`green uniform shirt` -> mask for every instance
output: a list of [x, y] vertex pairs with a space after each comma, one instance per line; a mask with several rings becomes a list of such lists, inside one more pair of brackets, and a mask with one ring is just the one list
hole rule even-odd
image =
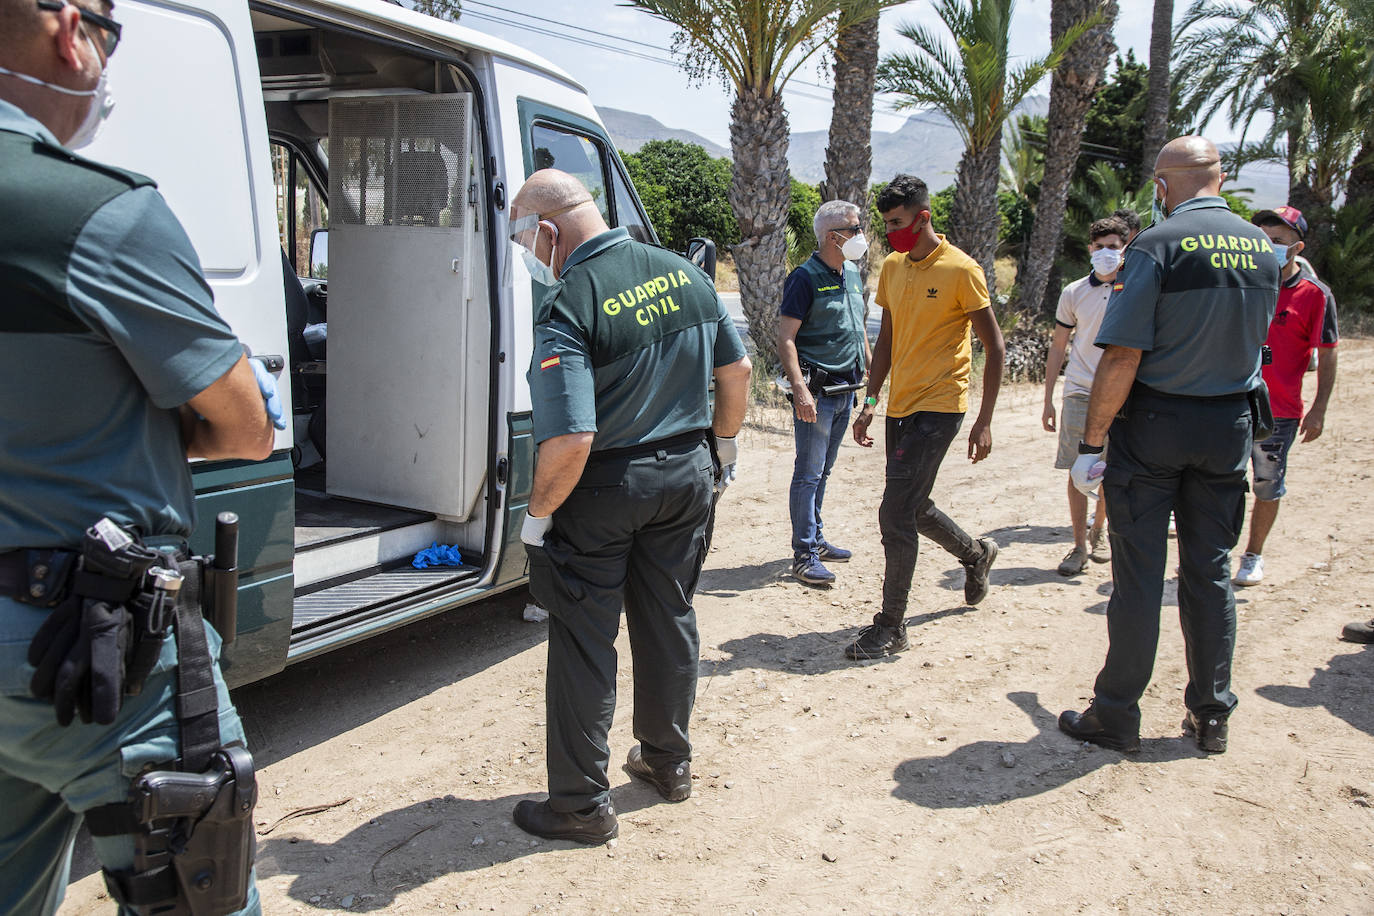
[[[49, 131], [18, 108], [0, 100], [0, 206], [8, 219], [0, 222], [0, 484], [0, 550], [79, 546], [84, 531], [104, 514], [151, 535], [189, 535], [195, 523], [194, 492], [176, 410], [228, 371], [242, 354], [241, 345], [216, 310], [191, 243], [165, 201], [147, 179], [83, 160], [61, 147]], [[33, 670], [26, 662], [27, 647], [49, 611], [0, 597], [0, 695], [26, 695]]]
[[826, 264], [816, 252], [809, 259], [793, 271], [786, 280], [780, 314], [801, 320], [794, 342], [801, 362], [821, 368], [830, 374], [854, 382], [859, 381], [865, 368], [863, 339], [865, 307], [862, 282], [858, 269], [847, 259], [838, 272]]
[[1166, 220], [1142, 231], [1126, 250], [1124, 264], [1115, 281], [1096, 342], [1098, 346], [1116, 345], [1143, 350], [1136, 380], [1165, 394], [1212, 398], [1255, 389], [1260, 377], [1261, 351], [1278, 299], [1279, 269], [1271, 244], [1262, 231], [1233, 213], [1221, 197], [1198, 197], [1180, 204]]
[[529, 374], [536, 442], [575, 432], [594, 432], [593, 451], [639, 445], [711, 426], [709, 386], [714, 368], [738, 361], [746, 355], [736, 330], [707, 275], [678, 255], [631, 239], [623, 228], [600, 234], [577, 247], [564, 264], [559, 282], [550, 288], [536, 314], [534, 352]]

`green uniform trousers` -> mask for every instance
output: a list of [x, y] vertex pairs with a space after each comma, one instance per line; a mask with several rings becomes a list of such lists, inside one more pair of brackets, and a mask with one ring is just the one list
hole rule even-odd
[[1157, 649], [1171, 510], [1176, 520], [1179, 563], [1178, 605], [1189, 679], [1184, 696], [1185, 706], [1202, 718], [1228, 716], [1238, 701], [1229, 687], [1237, 621], [1230, 569], [1230, 552], [1236, 545], [1244, 519], [1247, 463], [1251, 444], [1251, 416], [1246, 396], [1206, 399], [1170, 396], [1136, 385], [1124, 413], [1110, 428], [1111, 451], [1103, 487], [1108, 512], [1114, 589], [1107, 608], [1109, 647], [1106, 661], [1096, 681], [1094, 707], [1104, 724], [1115, 731], [1138, 734], [1140, 721], [1138, 702], [1149, 682]]
[[[179, 729], [175, 712], [176, 639], [168, 639], [140, 695], [125, 697], [115, 722], [108, 726], [76, 722], [64, 727], [57, 724], [52, 704], [22, 695], [0, 695], [0, 836], [0, 916], [49, 916], [57, 911], [67, 884], [73, 845], [84, 812], [91, 808], [128, 799], [130, 782], [143, 768], [165, 764], [179, 756]], [[105, 868], [117, 870], [133, 865], [134, 843], [131, 836], [94, 837], [95, 852]], [[214, 680], [219, 702], [219, 725], [222, 742], [244, 742], [243, 729], [216, 662]], [[261, 916], [257, 887], [250, 884], [248, 903], [236, 916]], [[212, 656], [219, 656], [220, 639], [207, 624], [206, 632]]]
[[617, 662], [615, 646], [623, 605], [630, 639], [635, 687], [633, 729], [647, 763], [655, 767], [691, 759], [688, 723], [694, 703], [699, 660], [699, 640], [692, 599], [706, 551], [706, 527], [714, 484], [712, 458], [705, 442], [674, 445], [641, 456], [601, 458], [593, 454], [575, 490], [556, 512], [542, 548], [530, 548], [530, 592], [550, 614], [546, 692], [548, 781], [551, 807], [558, 811], [579, 811], [609, 800], [608, 735], [615, 707]]

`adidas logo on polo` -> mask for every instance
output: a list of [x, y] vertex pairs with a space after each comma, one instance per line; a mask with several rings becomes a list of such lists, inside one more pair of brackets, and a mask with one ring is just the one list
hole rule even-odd
[[928, 288], [927, 294], [927, 298], [937, 298], [938, 294], [938, 288]]

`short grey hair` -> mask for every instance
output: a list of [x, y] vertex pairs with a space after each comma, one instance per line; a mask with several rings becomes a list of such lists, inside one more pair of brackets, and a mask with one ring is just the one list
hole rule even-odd
[[860, 210], [858, 206], [846, 200], [829, 200], [820, 205], [813, 220], [813, 228], [818, 246], [823, 245], [825, 232], [862, 222], [858, 218]]

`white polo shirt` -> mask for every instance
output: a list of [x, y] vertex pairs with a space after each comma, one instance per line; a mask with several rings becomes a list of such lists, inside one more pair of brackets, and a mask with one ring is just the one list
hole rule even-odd
[[1074, 330], [1064, 373], [1064, 396], [1088, 397], [1103, 350], [1094, 345], [1112, 289], [1112, 284], [1098, 279], [1094, 272], [1070, 284], [1061, 293], [1056, 312], [1056, 324]]

